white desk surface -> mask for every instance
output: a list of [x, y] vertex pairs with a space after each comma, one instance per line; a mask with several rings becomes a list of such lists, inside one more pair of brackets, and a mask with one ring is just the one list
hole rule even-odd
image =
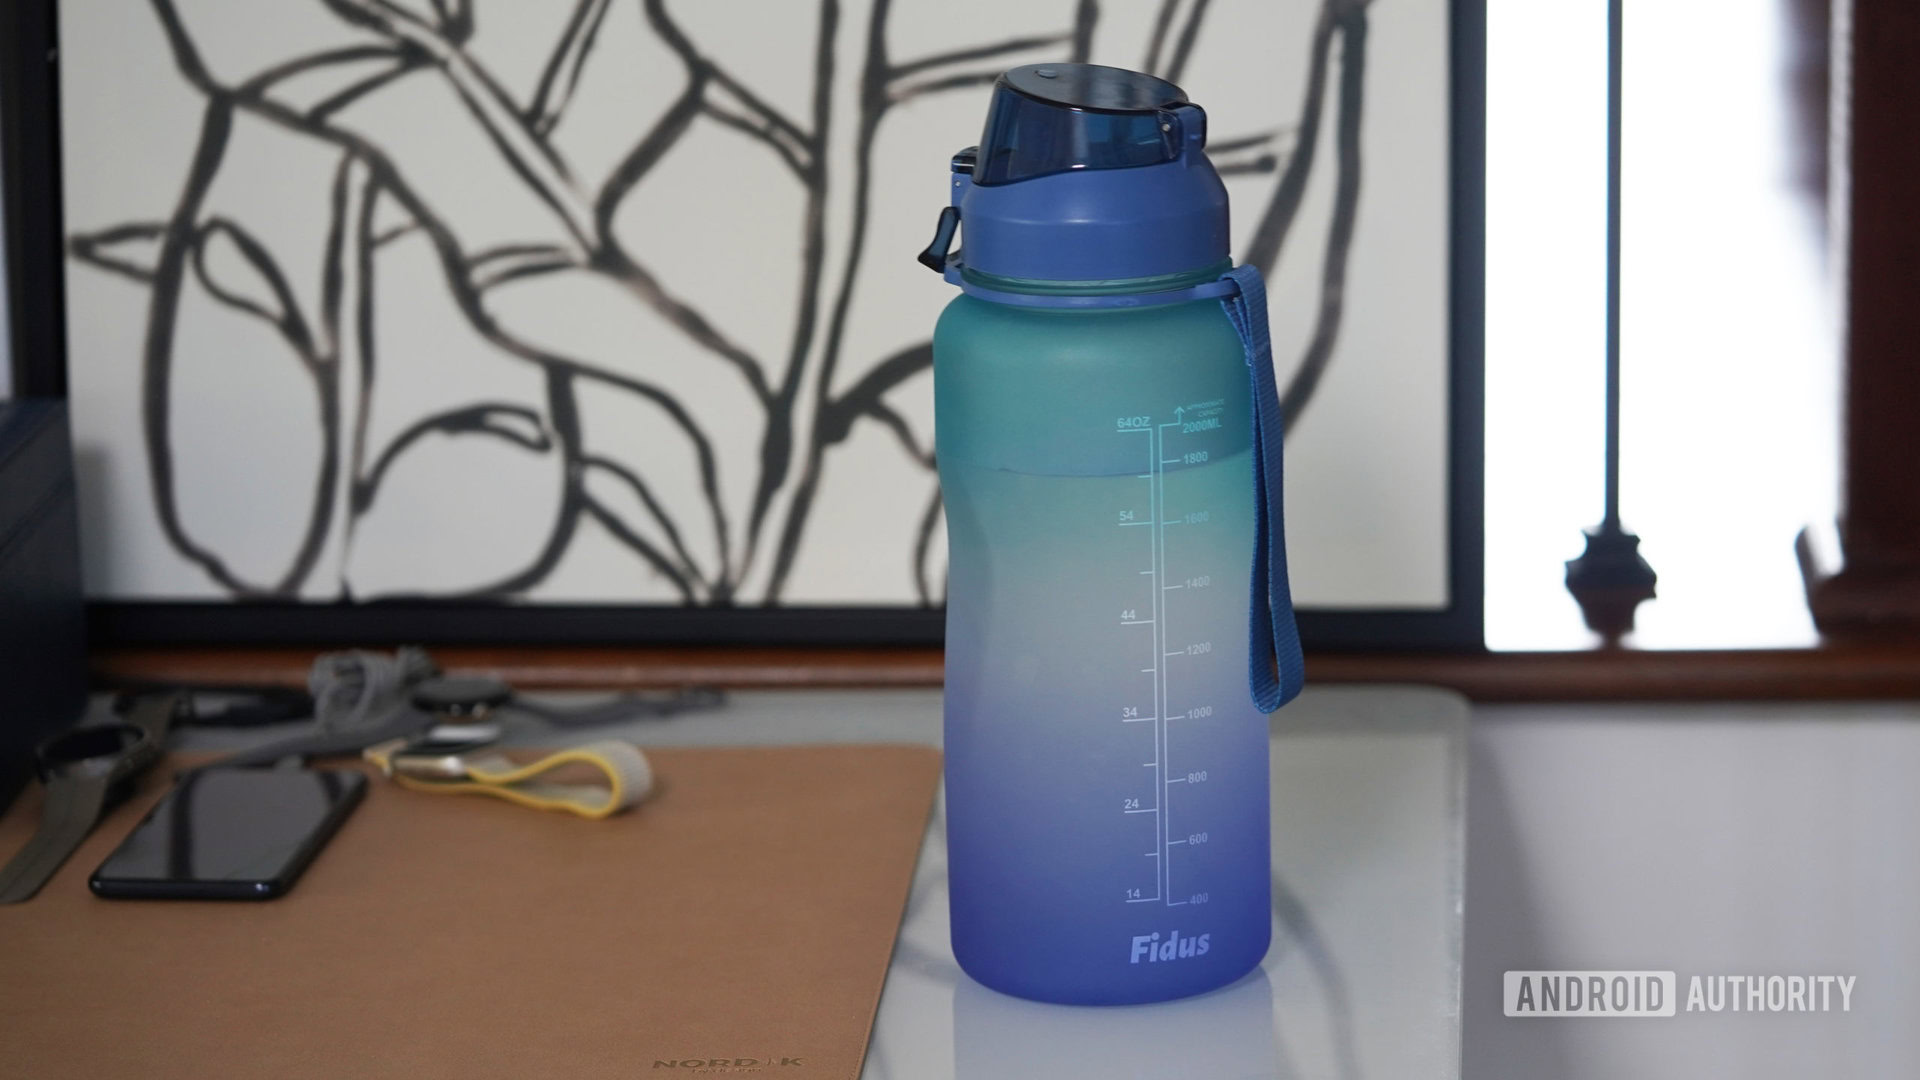
[[[1038, 1004], [1007, 997], [974, 984], [957, 967], [949, 950], [944, 836], [937, 816], [929, 833], [880, 1008], [864, 1075], [871, 1080], [1023, 1080], [1027, 1078], [1327, 1078], [1414, 1077], [1452, 1080], [1460, 1076], [1459, 980], [1461, 967], [1466, 706], [1458, 697], [1433, 689], [1311, 689], [1272, 721], [1274, 944], [1260, 970], [1228, 988], [1182, 1002], [1101, 1009]], [[937, 717], [937, 696], [925, 706]]]
[[[1470, 744], [1469, 903], [1464, 981], [1466, 1076], [1564, 1080], [1695, 1080], [1730, 1076], [1749, 1080], [1890, 1080], [1920, 1073], [1920, 703], [1783, 703], [1477, 706]], [[1851, 1010], [1821, 1013], [1683, 1012], [1671, 1020], [1506, 1019], [1499, 1001], [1504, 970], [1675, 970], [1683, 994], [1691, 975], [1851, 974], [1857, 979]]]
[[[1274, 945], [1261, 969], [1230, 988], [1182, 1002], [1122, 1008], [1081, 1008], [1028, 1003], [983, 989], [960, 972], [950, 953], [946, 902], [944, 823], [936, 806], [880, 1006], [864, 1075], [872, 1080], [1018, 1080], [1025, 1077], [1180, 1078], [1458, 1078], [1461, 1040], [1459, 999], [1464, 871], [1466, 702], [1451, 694], [1422, 688], [1312, 688], [1273, 720]], [[626, 728], [634, 740], [654, 745], [847, 741], [940, 742], [940, 696], [937, 691], [739, 692], [721, 710]]]

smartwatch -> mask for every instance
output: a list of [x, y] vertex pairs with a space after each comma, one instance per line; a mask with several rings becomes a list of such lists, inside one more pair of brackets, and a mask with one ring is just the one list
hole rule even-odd
[[104, 815], [132, 792], [136, 779], [162, 757], [164, 739], [186, 697], [171, 693], [136, 700], [123, 721], [74, 728], [43, 740], [35, 749], [36, 768], [46, 791], [40, 824], [31, 840], [0, 871], [0, 904], [16, 903], [32, 898], [82, 843]]
[[481, 721], [494, 710], [510, 703], [514, 697], [513, 689], [505, 683], [492, 678], [435, 676], [422, 680], [411, 689], [410, 700], [414, 707], [445, 721]]

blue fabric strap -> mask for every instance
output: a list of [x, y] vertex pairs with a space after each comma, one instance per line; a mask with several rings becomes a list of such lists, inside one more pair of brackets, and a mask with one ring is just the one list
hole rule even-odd
[[1252, 442], [1256, 532], [1250, 584], [1250, 637], [1249, 684], [1253, 703], [1269, 714], [1297, 696], [1304, 683], [1304, 662], [1292, 606], [1286, 556], [1284, 528], [1282, 418], [1273, 368], [1264, 281], [1255, 266], [1240, 266], [1223, 276], [1238, 286], [1237, 292], [1220, 300], [1242, 342], [1251, 380], [1253, 409]]

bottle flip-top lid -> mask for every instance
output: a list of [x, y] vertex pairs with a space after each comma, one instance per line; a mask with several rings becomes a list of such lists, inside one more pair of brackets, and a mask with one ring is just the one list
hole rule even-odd
[[[1099, 65], [1060, 63], [1027, 65], [1007, 72], [996, 81], [980, 145], [953, 156], [950, 205], [934, 244], [921, 259], [936, 269], [963, 268], [1003, 278], [1079, 282], [1155, 277], [1207, 269], [1228, 258], [1228, 209], [1225, 189], [1204, 152], [1207, 119], [1176, 85], [1148, 74]], [[947, 257], [954, 224], [960, 227], [963, 250]]]

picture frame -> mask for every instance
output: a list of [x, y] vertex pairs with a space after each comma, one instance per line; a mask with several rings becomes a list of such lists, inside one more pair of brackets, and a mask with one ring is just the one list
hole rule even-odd
[[[430, 644], [732, 644], [935, 645], [941, 640], [945, 615], [940, 607], [744, 603], [715, 607], [401, 599], [346, 603], [95, 599], [89, 603], [90, 628], [96, 645], [285, 644], [424, 642]], [[1448, 9], [1448, 224], [1445, 578], [1447, 602], [1440, 607], [1301, 607], [1296, 614], [1305, 644], [1313, 650], [1481, 648], [1483, 576], [1483, 426], [1485, 82], [1485, 0], [1453, 0]], [[63, 264], [67, 250], [62, 204], [57, 0], [30, 0], [11, 6], [4, 16], [4, 71], [0, 76], [0, 140], [4, 142], [8, 276], [15, 394], [62, 397], [68, 392]]]

